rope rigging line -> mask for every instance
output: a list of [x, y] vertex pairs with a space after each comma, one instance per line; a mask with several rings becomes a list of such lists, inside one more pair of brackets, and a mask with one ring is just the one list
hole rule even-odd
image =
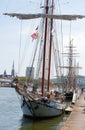
[[[34, 55], [32, 61], [31, 67], [30, 71], [29, 76], [30, 77], [31, 77], [33, 65], [34, 65], [36, 55], [38, 46], [38, 41], [37, 43], [34, 49], [36, 49], [34, 51]], [[30, 82], [30, 78], [29, 77], [29, 79]]]
[[22, 29], [22, 21], [21, 19], [20, 28], [20, 41], [19, 46], [19, 50], [18, 63], [18, 76], [20, 73], [20, 65], [21, 53], [21, 41]]
[[[22, 67], [26, 57], [27, 53], [30, 48], [29, 49], [30, 45], [30, 41], [29, 43], [27, 42], [28, 38], [28, 35], [27, 38], [25, 42], [25, 45], [23, 51], [22, 58], [20, 63], [21, 67]], [[27, 34], [29, 34], [28, 32]], [[30, 28], [31, 30], [31, 27]]]
[[[63, 41], [63, 35], [62, 24], [62, 20], [60, 20], [61, 24], [61, 47], [62, 59], [62, 66], [64, 66], [64, 62], [63, 51], [64, 51], [63, 48], [64, 48]], [[58, 0], [59, 9], [60, 15], [61, 13], [60, 1]], [[63, 69], [61, 73], [61, 76], [63, 74], [64, 76], [64, 68], [61, 69]]]
[[39, 48], [38, 58], [37, 65], [36, 74], [36, 78], [39, 78], [39, 74], [41, 66], [42, 58], [42, 56], [43, 52], [42, 54], [43, 49], [42, 42], [43, 42], [43, 38], [44, 26], [44, 18], [42, 22], [42, 19], [41, 22], [39, 31], [40, 35], [41, 35], [39, 45], [40, 43]]
[[[29, 61], [29, 58], [27, 58], [28, 51], [31, 49], [29, 48], [32, 42], [31, 42], [31, 36], [28, 36], [29, 32], [28, 30], [27, 37], [25, 42], [25, 44], [22, 44], [23, 39], [22, 39], [22, 35], [23, 35], [23, 28], [22, 28], [23, 26], [22, 26], [23, 24], [22, 24], [22, 20], [20, 24], [20, 44], [19, 43], [18, 74], [20, 74], [21, 70], [22, 69], [23, 65], [25, 63], [25, 59], [26, 59], [26, 62], [28, 60]], [[29, 39], [29, 44], [27, 40]], [[29, 30], [31, 29], [31, 25]], [[33, 56], [33, 53], [32, 53]], [[29, 57], [29, 54], [28, 57]], [[32, 57], [31, 60], [32, 60]], [[35, 46], [35, 44], [34, 45]], [[24, 47], [22, 48], [22, 47]], [[26, 58], [27, 58], [27, 59]], [[31, 62], [30, 63], [31, 63]]]

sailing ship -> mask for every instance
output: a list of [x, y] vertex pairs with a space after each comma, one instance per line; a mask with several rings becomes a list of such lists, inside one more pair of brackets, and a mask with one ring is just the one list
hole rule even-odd
[[64, 54], [66, 54], [68, 58], [67, 62], [68, 60], [68, 66], [65, 66], [63, 67], [67, 69], [66, 83], [64, 95], [65, 95], [65, 101], [69, 101], [70, 104], [69, 105], [65, 110], [66, 113], [69, 113], [73, 111], [74, 107], [74, 106], [80, 95], [79, 94], [80, 88], [79, 90], [78, 81], [78, 72], [80, 71], [78, 71], [80, 67], [78, 66], [80, 65], [76, 64], [76, 58], [78, 54], [78, 53], [75, 52], [74, 48], [76, 48], [73, 44], [73, 39], [71, 39], [69, 43], [69, 46], [67, 46], [68, 50], [68, 52]]
[[65, 99], [69, 101], [70, 101], [74, 100], [75, 95], [76, 95], [75, 91], [76, 91], [77, 88], [78, 90], [77, 83], [77, 78], [79, 66], [76, 65], [75, 60], [77, 59], [75, 59], [78, 53], [75, 53], [74, 50], [75, 47], [73, 45], [73, 40], [74, 39], [70, 40], [69, 45], [68, 47], [67, 45], [68, 51], [69, 52], [64, 54], [68, 54], [68, 66], [63, 67], [67, 69], [67, 73], [66, 86]]
[[[65, 105], [62, 102], [61, 103], [59, 98], [57, 101], [56, 97], [49, 98], [50, 95], [49, 95], [51, 83], [50, 84], [51, 74], [52, 61], [54, 58], [54, 62], [53, 63], [55, 67], [55, 72], [58, 72], [58, 68], [59, 64], [57, 64], [59, 59], [58, 58], [58, 52], [55, 50], [59, 50], [55, 48], [59, 46], [56, 46], [57, 43], [55, 38], [54, 40], [53, 33], [55, 28], [54, 27], [54, 21], [55, 19], [62, 20], [76, 20], [77, 18], [81, 19], [85, 17], [85, 16], [79, 15], [58, 15], [54, 14], [54, 0], [44, 0], [43, 13], [33, 14], [29, 14], [11, 13], [4, 13], [4, 15], [8, 15], [12, 17], [16, 17], [22, 20], [24, 20], [40, 18], [42, 19], [42, 25], [41, 23], [42, 28], [38, 27], [38, 29], [40, 33], [41, 34], [37, 33], [38, 38], [34, 53], [34, 54], [32, 65], [33, 68], [33, 65], [36, 53], [36, 50], [39, 50], [38, 57], [37, 69], [36, 73], [37, 77], [38, 81], [42, 81], [36, 85], [41, 87], [41, 92], [42, 93], [38, 94], [33, 90], [32, 92], [26, 90], [26, 85], [22, 87], [23, 86], [20, 86], [18, 79], [14, 79], [15, 83], [16, 81], [16, 86], [15, 88], [19, 95], [20, 95], [21, 101], [21, 108], [23, 112], [23, 115], [34, 118], [37, 118], [56, 117], [62, 114], [64, 109], [65, 109]], [[33, 84], [33, 88], [35, 88], [35, 84]], [[31, 76], [31, 72], [30, 70], [30, 74]], [[40, 75], [41, 77], [38, 76]], [[51, 93], [52, 95], [52, 90]], [[48, 97], [47, 95], [48, 92]], [[45, 89], [46, 87], [46, 91]]]

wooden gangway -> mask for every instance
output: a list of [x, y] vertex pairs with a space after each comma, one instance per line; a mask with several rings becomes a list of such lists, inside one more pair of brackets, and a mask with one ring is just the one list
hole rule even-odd
[[79, 100], [77, 101], [75, 105], [73, 110], [65, 123], [61, 128], [60, 130], [85, 130], [85, 93], [82, 93], [80, 96]]

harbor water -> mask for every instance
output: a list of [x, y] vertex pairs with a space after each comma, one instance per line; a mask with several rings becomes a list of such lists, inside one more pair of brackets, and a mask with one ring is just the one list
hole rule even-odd
[[67, 115], [63, 115], [56, 118], [41, 120], [34, 120], [23, 117], [23, 114], [21, 110], [19, 97], [18, 97], [17, 93], [16, 93], [14, 88], [8, 88], [2, 87], [4, 88], [0, 88], [0, 130], [60, 130], [61, 127], [66, 120], [67, 119]]

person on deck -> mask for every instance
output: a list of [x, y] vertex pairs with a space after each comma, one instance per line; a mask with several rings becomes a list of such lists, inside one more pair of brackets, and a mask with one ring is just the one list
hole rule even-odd
[[50, 99], [53, 100], [55, 99], [55, 94], [51, 91], [50, 95]]

